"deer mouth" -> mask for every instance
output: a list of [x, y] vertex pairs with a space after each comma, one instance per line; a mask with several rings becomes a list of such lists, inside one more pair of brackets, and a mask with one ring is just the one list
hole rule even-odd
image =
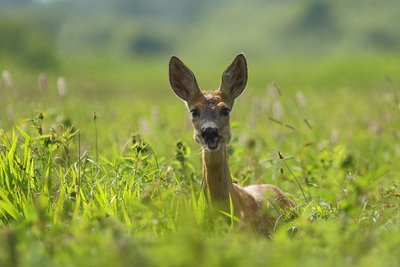
[[214, 136], [212, 137], [208, 137], [203, 139], [205, 145], [207, 149], [207, 150], [212, 151], [218, 150], [219, 146], [220, 140], [219, 136]]
[[208, 151], [213, 151], [218, 150], [220, 142], [220, 136], [216, 127], [205, 127], [207, 128], [203, 128], [201, 134], [202, 142], [205, 147]]

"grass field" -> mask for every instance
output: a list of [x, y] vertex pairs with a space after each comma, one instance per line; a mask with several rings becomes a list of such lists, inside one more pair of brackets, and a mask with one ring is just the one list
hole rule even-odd
[[[239, 231], [226, 215], [210, 213], [201, 188], [200, 149], [192, 139], [192, 131], [184, 105], [170, 89], [167, 76], [167, 58], [126, 62], [71, 59], [54, 70], [47, 72], [47, 85], [39, 89], [38, 76], [41, 71], [21, 68], [12, 64], [0, 66], [12, 75], [12, 84], [3, 72], [0, 97], [0, 266], [395, 266], [399, 266], [400, 224], [400, 66], [397, 53], [346, 57], [274, 59], [270, 62], [249, 57], [249, 85], [237, 102], [231, 120], [233, 138], [230, 148], [230, 167], [235, 180], [238, 184], [273, 183], [287, 191], [295, 200], [300, 210], [298, 218], [278, 229], [270, 239]], [[222, 63], [181, 58], [195, 73], [202, 88], [217, 88], [221, 74], [231, 58]], [[60, 97], [57, 88], [57, 80], [61, 75], [66, 79], [67, 93]], [[294, 178], [299, 180], [305, 194], [305, 199]], [[281, 160], [278, 151], [285, 157]]]

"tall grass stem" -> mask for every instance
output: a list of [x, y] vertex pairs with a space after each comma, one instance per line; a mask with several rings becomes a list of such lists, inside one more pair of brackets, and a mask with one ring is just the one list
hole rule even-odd
[[77, 196], [78, 198], [80, 194], [81, 184], [81, 144], [80, 131], [78, 131], [78, 167], [77, 180], [78, 185], [77, 190]]
[[98, 137], [97, 126], [96, 119], [97, 121], [97, 116], [95, 112], [93, 114], [93, 118], [95, 133], [95, 148], [96, 162], [98, 162]]
[[309, 202], [301, 185], [297, 178], [294, 174], [290, 168], [287, 164], [282, 154], [278, 151], [278, 155], [281, 160], [285, 166], [289, 171], [294, 178], [302, 193], [303, 197], [307, 204], [309, 203]]

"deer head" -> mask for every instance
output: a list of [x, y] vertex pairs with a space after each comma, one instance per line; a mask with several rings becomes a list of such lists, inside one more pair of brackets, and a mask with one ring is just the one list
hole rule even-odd
[[209, 151], [215, 151], [229, 142], [231, 138], [229, 120], [229, 116], [234, 104], [235, 99], [242, 93], [245, 88], [248, 76], [246, 60], [244, 54], [239, 54], [222, 74], [222, 80], [219, 90], [201, 92], [193, 72], [180, 60], [176, 56], [171, 57], [169, 64], [169, 77], [171, 86], [176, 95], [185, 101], [187, 107], [191, 113], [194, 130], [194, 139]]

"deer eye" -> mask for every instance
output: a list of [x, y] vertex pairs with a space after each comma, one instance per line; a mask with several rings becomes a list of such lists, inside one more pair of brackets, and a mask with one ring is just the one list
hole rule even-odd
[[193, 118], [201, 116], [200, 115], [200, 110], [196, 108], [197, 109], [193, 109], [189, 111], [191, 112]]
[[230, 110], [229, 108], [222, 108], [220, 112], [220, 115], [225, 116], [229, 116]]

